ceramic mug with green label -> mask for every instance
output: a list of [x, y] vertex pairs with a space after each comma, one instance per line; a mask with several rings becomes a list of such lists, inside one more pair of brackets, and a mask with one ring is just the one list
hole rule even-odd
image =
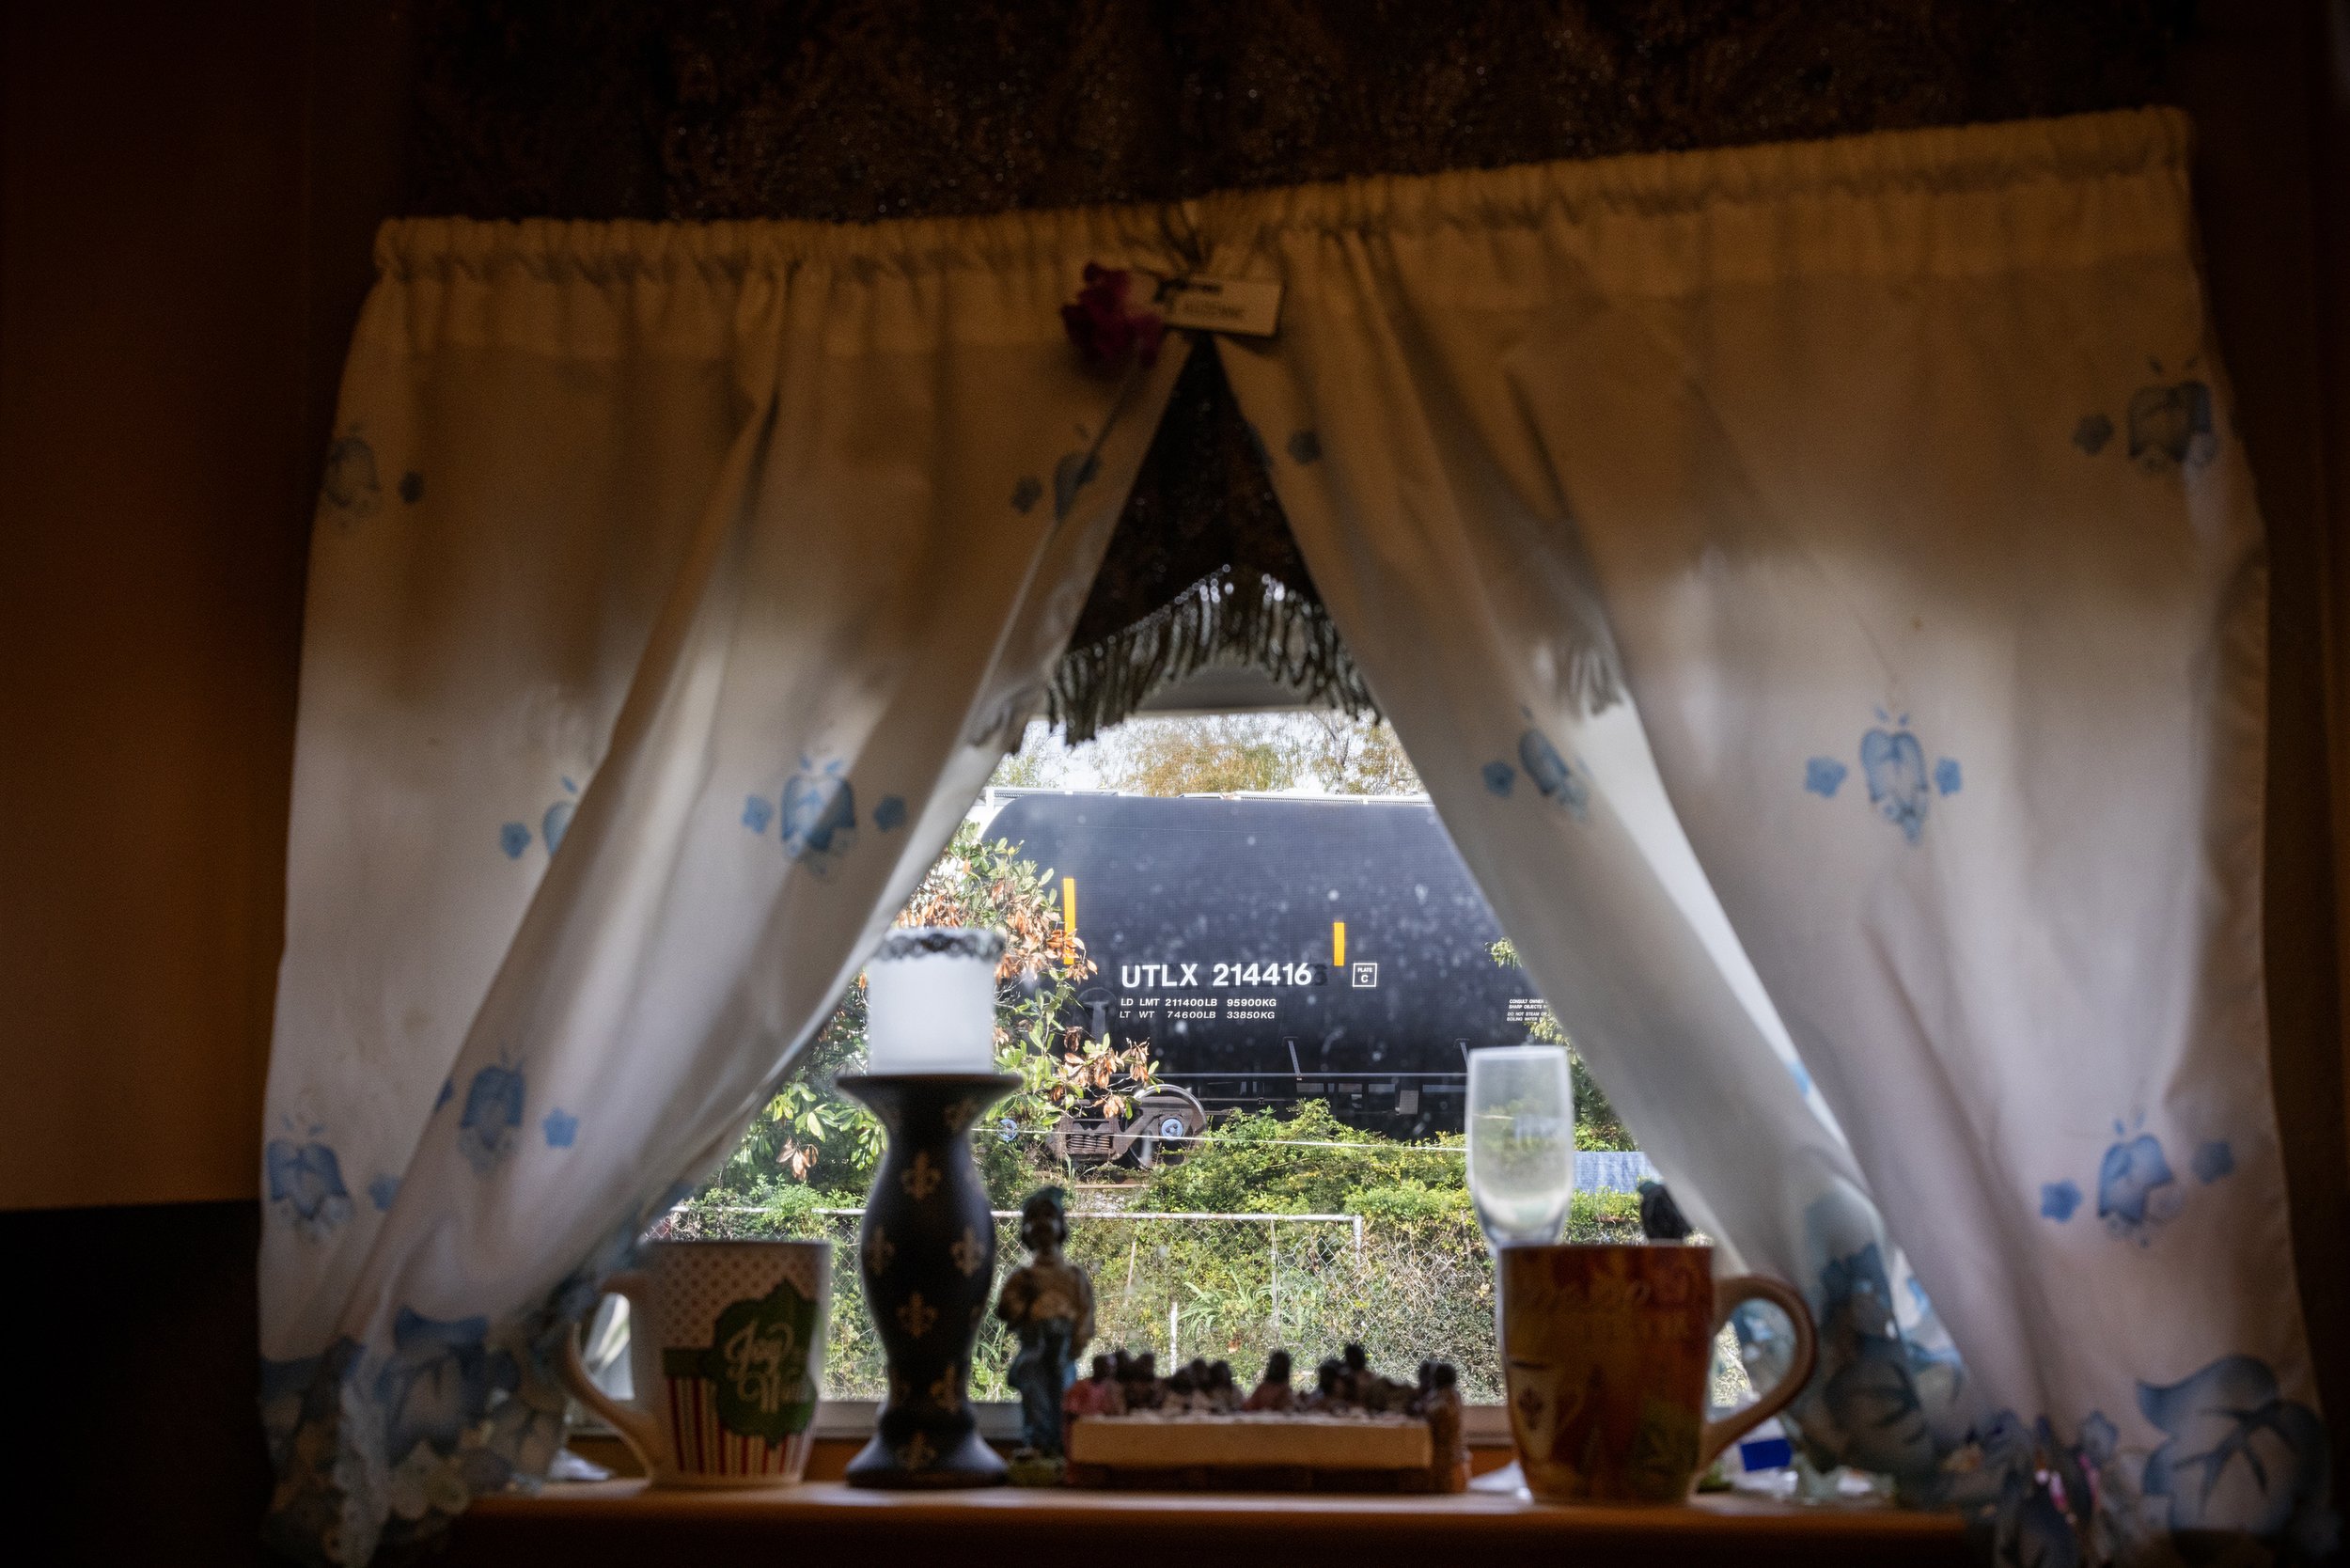
[[579, 1357], [575, 1341], [567, 1341], [564, 1374], [573, 1395], [612, 1424], [643, 1463], [654, 1485], [706, 1488], [794, 1485], [804, 1473], [821, 1385], [831, 1282], [831, 1244], [827, 1241], [659, 1241], [644, 1246], [642, 1268], [612, 1277], [604, 1285], [629, 1301], [633, 1401], [618, 1402], [594, 1386]]

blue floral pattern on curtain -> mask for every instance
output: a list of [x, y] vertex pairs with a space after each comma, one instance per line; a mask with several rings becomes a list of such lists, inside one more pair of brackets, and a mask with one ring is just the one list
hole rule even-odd
[[[2334, 1542], [2325, 1441], [2285, 1233], [2259, 956], [2260, 528], [2201, 308], [2178, 117], [2145, 113], [1220, 196], [1186, 212], [1218, 271], [1284, 282], [1281, 335], [1223, 362], [1269, 466], [1316, 586], [1527, 964], [1693, 1220], [1738, 1262], [1796, 1283], [1822, 1325], [1822, 1363], [1790, 1417], [1809, 1459], [1889, 1474], [1908, 1499], [1975, 1513], [2006, 1562], [2058, 1564], [2229, 1550], [2294, 1561]], [[353, 1562], [433, 1529], [475, 1493], [538, 1475], [562, 1437], [552, 1352], [643, 1221], [723, 1152], [1042, 695], [1183, 355], [1112, 385], [1070, 362], [1056, 311], [1086, 262], [1173, 268], [1161, 213], [1124, 210], [832, 230], [814, 226], [394, 225], [352, 355], [318, 516], [297, 760], [289, 927], [267, 1112], [263, 1398], [280, 1478], [273, 1538], [312, 1560]], [[1784, 1343], [1748, 1316], [1740, 1341], [1761, 1372]]]
[[[1227, 356], [1234, 390], [1256, 427], [1316, 431], [1314, 461], [1274, 464], [1277, 494], [1325, 604], [1529, 971], [1692, 1220], [1737, 1256], [1801, 1286], [1821, 1329], [1820, 1366], [1788, 1417], [1807, 1461], [1888, 1475], [1904, 1499], [1977, 1515], [2003, 1563], [2311, 1559], [2337, 1537], [2268, 1091], [2259, 933], [2262, 726], [2259, 523], [2201, 313], [2180, 117], [2149, 112], [1437, 178], [1264, 197], [1215, 265], [1281, 276], [1288, 290], [1277, 350]], [[1766, 1315], [1736, 1320], [1758, 1382], [1789, 1352]]]
[[296, 1560], [350, 1565], [426, 1542], [481, 1492], [537, 1484], [563, 1442], [567, 1401], [555, 1377], [563, 1340], [646, 1228], [723, 1157], [1037, 708], [1183, 355], [1113, 382], [1074, 364], [1054, 307], [1094, 256], [1158, 258], [1164, 233], [1149, 214], [1074, 214], [1057, 222], [881, 227], [392, 224], [378, 240], [379, 278], [354, 340], [317, 514], [297, 748], [287, 951], [280, 980], [263, 1162], [262, 1413], [278, 1478], [267, 1535]]

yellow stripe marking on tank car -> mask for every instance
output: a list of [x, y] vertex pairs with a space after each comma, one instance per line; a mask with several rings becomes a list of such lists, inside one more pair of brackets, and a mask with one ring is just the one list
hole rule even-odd
[[1332, 937], [1333, 966], [1342, 968], [1345, 964], [1346, 929], [1344, 921], [1333, 921]]
[[1065, 930], [1073, 937], [1077, 932], [1076, 907], [1076, 888], [1073, 877], [1064, 876], [1061, 880], [1061, 887]]

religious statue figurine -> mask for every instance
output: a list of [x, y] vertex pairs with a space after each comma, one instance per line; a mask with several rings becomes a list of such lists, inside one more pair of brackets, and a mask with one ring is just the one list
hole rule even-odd
[[1291, 1386], [1292, 1357], [1287, 1350], [1275, 1350], [1268, 1357], [1261, 1381], [1248, 1395], [1243, 1408], [1250, 1412], [1287, 1412], [1294, 1404], [1294, 1395]]
[[1210, 1409], [1216, 1414], [1230, 1414], [1239, 1411], [1243, 1398], [1237, 1387], [1229, 1362], [1218, 1359], [1210, 1364], [1205, 1390]]
[[1175, 1407], [1188, 1413], [1205, 1414], [1214, 1413], [1211, 1367], [1204, 1357], [1196, 1357], [1175, 1373], [1170, 1375], [1168, 1385], [1170, 1395], [1178, 1390], [1180, 1379], [1181, 1401]]
[[1422, 1362], [1422, 1390], [1417, 1402], [1418, 1412], [1430, 1427], [1432, 1450], [1429, 1489], [1439, 1494], [1465, 1491], [1469, 1477], [1465, 1434], [1464, 1403], [1458, 1389], [1456, 1369], [1447, 1361]]
[[1343, 1367], [1337, 1357], [1325, 1357], [1316, 1366], [1317, 1387], [1298, 1402], [1298, 1407], [1309, 1411], [1337, 1410], [1351, 1403], [1342, 1391]]
[[1122, 1379], [1124, 1406], [1129, 1413], [1159, 1408], [1163, 1401], [1164, 1389], [1157, 1377], [1154, 1353], [1146, 1350], [1132, 1359]]
[[1023, 1205], [1021, 1236], [1033, 1260], [1005, 1279], [995, 1313], [1016, 1334], [1020, 1346], [1008, 1370], [1006, 1380], [1021, 1393], [1024, 1445], [1040, 1455], [1056, 1458], [1063, 1453], [1063, 1401], [1073, 1376], [1075, 1358], [1092, 1340], [1095, 1330], [1094, 1299], [1085, 1269], [1063, 1257], [1068, 1230], [1063, 1190], [1049, 1186], [1030, 1196]]
[[1088, 1416], [1120, 1415], [1123, 1413], [1122, 1390], [1113, 1375], [1111, 1356], [1097, 1354], [1091, 1359], [1091, 1377], [1072, 1383], [1063, 1398], [1064, 1433], [1068, 1423]]

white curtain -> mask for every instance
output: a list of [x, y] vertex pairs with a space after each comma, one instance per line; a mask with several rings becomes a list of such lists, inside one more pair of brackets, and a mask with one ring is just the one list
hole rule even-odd
[[2293, 1275], [2267, 1069], [2259, 930], [2264, 593], [2259, 529], [2192, 259], [2183, 120], [2148, 113], [1241, 195], [1159, 210], [867, 227], [395, 224], [352, 358], [315, 536], [296, 773], [288, 937], [267, 1112], [262, 1332], [278, 1541], [315, 1560], [358, 1561], [545, 1462], [561, 1433], [546, 1351], [643, 1217], [717, 1156], [824, 1011], [1039, 698], [1178, 368], [1089, 377], [1058, 320], [1087, 261], [1174, 268], [1167, 234], [1207, 245], [1213, 270], [1285, 284], [1279, 336], [1218, 343], [1320, 590], [1520, 952], [1684, 1205], [1738, 1260], [1801, 1284], [1823, 1320], [1825, 1362], [1796, 1415], [1811, 1453], [1895, 1474], [1913, 1497], [1984, 1505], [2015, 1561], [2163, 1558], [2185, 1531], [2248, 1532], [2291, 1553], [2324, 1544], [2326, 1452]]
[[2296, 1295], [2268, 1077], [2260, 933], [2264, 589], [2259, 527], [2194, 265], [2184, 119], [2155, 112], [1345, 185], [1235, 198], [1202, 214], [1217, 272], [1279, 277], [1288, 289], [1279, 338], [1224, 352], [1317, 585], [1518, 950], [1648, 1152], [1704, 1227], [1810, 1293], [1828, 1358], [1798, 1415], [1813, 1454], [1894, 1473], [1916, 1497], [1998, 1503], [2001, 1550], [2021, 1562], [2167, 1556], [2175, 1531], [2251, 1531], [2294, 1553], [2327, 1539], [2325, 1440]]
[[874, 227], [394, 224], [352, 353], [314, 535], [294, 789], [289, 920], [266, 1111], [262, 1308], [265, 1417], [280, 1474], [271, 1534], [301, 1557], [352, 1562], [436, 1527], [475, 1493], [543, 1469], [563, 1431], [546, 1355], [603, 1269], [681, 1182], [713, 1164], [829, 1007], [1038, 703], [1181, 360], [1105, 381], [1078, 367], [1056, 313], [1089, 259], [1119, 259], [1156, 218], [1136, 214]]

